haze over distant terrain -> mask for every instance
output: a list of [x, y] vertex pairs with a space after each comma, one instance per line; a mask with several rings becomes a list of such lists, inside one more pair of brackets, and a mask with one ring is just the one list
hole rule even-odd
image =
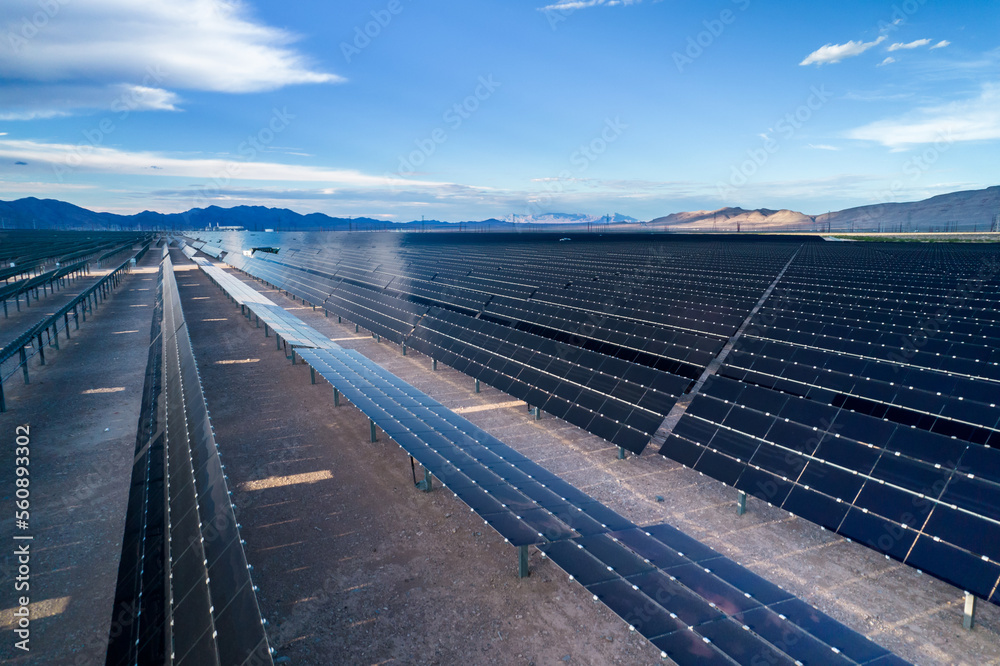
[[94, 212], [65, 202], [27, 198], [11, 202], [0, 201], [0, 228], [105, 229], [202, 229], [218, 227], [242, 227], [251, 231], [317, 229], [342, 231], [388, 229], [415, 231], [453, 230], [482, 231], [545, 230], [717, 232], [796, 231], [820, 232], [833, 231], [873, 231], [896, 232], [925, 231], [989, 231], [996, 215], [1000, 215], [1000, 185], [981, 190], [950, 193], [918, 202], [879, 204], [810, 216], [796, 211], [729, 207], [716, 210], [674, 213], [645, 222], [620, 214], [593, 216], [581, 214], [551, 213], [536, 215], [509, 215], [502, 218], [458, 222], [427, 220], [393, 223], [368, 217], [351, 218], [333, 217], [318, 213], [303, 215], [289, 209], [252, 206], [194, 208], [183, 213], [165, 214], [149, 211], [133, 215]]

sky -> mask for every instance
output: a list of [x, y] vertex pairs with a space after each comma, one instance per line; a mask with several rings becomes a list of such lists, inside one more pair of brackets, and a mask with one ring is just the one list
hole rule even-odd
[[388, 0], [337, 2], [314, 0], [5, 0], [0, 7], [0, 199], [54, 198], [96, 210], [127, 214], [147, 210], [181, 212], [193, 207], [255, 205], [391, 220], [521, 218], [549, 213], [622, 214], [645, 220], [675, 212], [732, 207], [790, 209], [812, 214], [872, 203], [917, 200], [941, 193], [1000, 185], [1000, 4], [994, 1], [872, 0], [813, 3], [754, 0], [522, 0], [459, 2]]

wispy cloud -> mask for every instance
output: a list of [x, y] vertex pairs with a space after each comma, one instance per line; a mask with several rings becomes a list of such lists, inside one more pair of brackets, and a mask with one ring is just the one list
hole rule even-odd
[[642, 0], [561, 0], [558, 2], [539, 8], [539, 11], [570, 11], [597, 6], [627, 6], [635, 4], [639, 4]]
[[438, 187], [448, 184], [428, 181], [418, 181], [366, 174], [355, 170], [339, 169], [214, 157], [178, 157], [150, 151], [127, 151], [105, 146], [77, 145], [50, 143], [28, 140], [0, 139], [0, 157], [23, 160], [30, 163], [64, 168], [73, 172], [127, 175], [169, 176], [200, 179], [227, 178], [225, 179], [302, 182], [320, 182], [329, 185], [424, 187]]
[[118, 112], [155, 110], [164, 111], [177, 111], [180, 98], [176, 93], [153, 86], [126, 84], [93, 85], [89, 84], [13, 84], [5, 86], [3, 99], [0, 103], [0, 120], [30, 120], [69, 116], [72, 110], [101, 109], [110, 109]]
[[932, 40], [925, 38], [906, 43], [900, 42], [891, 44], [888, 48], [889, 52], [906, 49], [913, 49], [928, 45]]
[[[139, 3], [123, 0], [105, 0], [86, 3], [60, 3], [60, 9], [44, 26], [20, 36], [18, 22], [11, 23], [8, 34], [0, 42], [0, 77], [21, 88], [21, 94], [10, 98], [6, 91], [0, 105], [0, 112], [9, 117], [53, 117], [82, 109], [107, 108], [129, 87], [139, 96], [134, 110], [172, 110], [178, 99], [173, 90], [193, 90], [235, 93], [266, 91], [297, 84], [339, 82], [342, 78], [320, 70], [291, 47], [296, 37], [289, 32], [265, 25], [251, 15], [245, 3], [222, 0], [149, 0]], [[37, 0], [6, 0], [4, 10], [5, 16], [31, 16], [38, 12]], [[24, 96], [28, 90], [46, 103], [27, 104]]]
[[63, 184], [47, 182], [4, 180], [0, 180], [0, 192], [9, 192], [17, 194], [22, 194], [31, 193], [35, 194], [50, 193], [60, 193], [68, 191], [77, 191], [95, 189], [94, 185], [74, 184]]
[[822, 150], [833, 151], [838, 151], [841, 149], [838, 147], [826, 144], [811, 144], [811, 143], [806, 145], [810, 148]]
[[830, 64], [839, 62], [845, 58], [857, 56], [884, 41], [887, 37], [883, 35], [870, 42], [850, 41], [844, 44], [827, 44], [808, 55], [800, 64], [800, 66]]
[[890, 56], [887, 56], [886, 58], [877, 65], [877, 67], [880, 67], [896, 62], [896, 59]]
[[910, 146], [945, 141], [949, 143], [955, 142], [993, 140], [1000, 139], [1000, 84], [986, 84], [978, 97], [918, 109], [896, 118], [883, 119], [851, 130], [846, 134], [848, 138], [873, 141], [894, 149], [903, 149]]
[[931, 47], [931, 50], [942, 48], [949, 46], [951, 42], [947, 40], [941, 40], [936, 44]]

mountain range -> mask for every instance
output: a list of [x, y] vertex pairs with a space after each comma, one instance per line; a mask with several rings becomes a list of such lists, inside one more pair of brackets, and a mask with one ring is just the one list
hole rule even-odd
[[674, 213], [645, 222], [617, 213], [606, 216], [565, 213], [550, 213], [535, 215], [510, 215], [503, 218], [461, 222], [426, 220], [396, 223], [366, 217], [354, 218], [332, 217], [321, 213], [301, 214], [288, 209], [251, 206], [193, 208], [183, 213], [166, 214], [150, 211], [127, 215], [91, 211], [66, 202], [30, 197], [8, 202], [0, 201], [0, 229], [28, 228], [78, 230], [107, 229], [134, 230], [185, 230], [221, 227], [242, 227], [248, 230], [363, 230], [398, 229], [413, 230], [510, 231], [552, 229], [563, 231], [597, 231], [738, 232], [783, 231], [834, 232], [989, 231], [1000, 215], [1000, 185], [984, 189], [954, 192], [915, 202], [874, 204], [816, 215], [789, 210], [726, 208]]

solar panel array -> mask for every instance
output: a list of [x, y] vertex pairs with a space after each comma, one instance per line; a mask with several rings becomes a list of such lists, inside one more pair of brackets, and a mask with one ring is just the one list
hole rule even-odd
[[0, 279], [7, 283], [25, 276], [33, 276], [59, 265], [66, 265], [85, 258], [102, 259], [135, 243], [143, 243], [150, 240], [152, 234], [129, 232], [80, 232], [20, 230], [0, 230]]
[[620, 239], [570, 246], [549, 235], [526, 239], [506, 234], [484, 243], [432, 236], [380, 237], [345, 235], [317, 248], [297, 244], [274, 253], [249, 252], [251, 233], [245, 247], [226, 238], [206, 235], [192, 245], [317, 306], [361, 325], [383, 338], [419, 351], [631, 451], [641, 453], [673, 405], [722, 348], [798, 245], [789, 242], [763, 246], [692, 241], [676, 247]]
[[211, 240], [228, 262], [396, 342], [403, 343], [633, 451], [641, 451], [680, 397], [686, 394], [771, 286], [775, 285], [715, 376], [701, 388], [659, 452], [666, 456], [994, 602], [1000, 602], [1000, 408], [1000, 327], [996, 305], [1000, 297], [1000, 268], [992, 245], [879, 243], [829, 243], [807, 238], [753, 239], [680, 237], [575, 239], [563, 244], [557, 238], [465, 235], [288, 235], [278, 255], [242, 255], [253, 234], [233, 234]]
[[943, 246], [806, 245], [716, 376], [705, 384], [659, 453], [993, 602], [1000, 602], [1000, 407], [1000, 315], [997, 310], [1000, 276], [991, 250]]
[[[332, 385], [511, 544], [522, 548], [533, 544], [661, 650], [678, 664], [788, 663], [871, 664], [888, 665], [906, 663], [879, 646], [667, 524], [640, 528], [357, 352], [328, 341], [324, 346], [298, 348], [299, 356]], [[254, 309], [270, 303], [264, 297], [242, 298], [248, 286], [204, 260], [197, 262], [236, 302]], [[290, 314], [285, 315], [296, 330], [308, 326]], [[273, 309], [266, 309], [263, 318], [275, 317]]]
[[137, 438], [136, 453], [114, 610], [124, 607], [135, 609], [135, 620], [123, 628], [113, 621], [106, 661], [109, 665], [144, 663], [196, 664], [272, 664], [272, 659], [208, 413], [170, 259], [163, 258], [156, 315], [162, 318], [158, 326], [154, 318], [150, 359]]

